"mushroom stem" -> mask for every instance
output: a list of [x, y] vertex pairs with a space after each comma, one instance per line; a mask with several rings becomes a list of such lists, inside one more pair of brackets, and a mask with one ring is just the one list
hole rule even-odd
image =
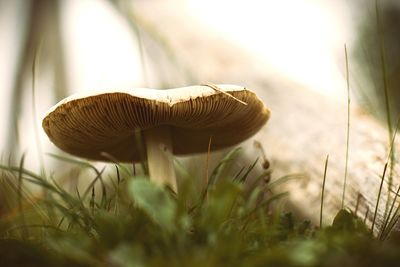
[[144, 131], [144, 136], [146, 144], [147, 156], [149, 171], [150, 178], [153, 182], [164, 185], [169, 185], [177, 193], [177, 187], [176, 176], [173, 163], [172, 152], [172, 148], [171, 131], [170, 127], [166, 126], [160, 126]]

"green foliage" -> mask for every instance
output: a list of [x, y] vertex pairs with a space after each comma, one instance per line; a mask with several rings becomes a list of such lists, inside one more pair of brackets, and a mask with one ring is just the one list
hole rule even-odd
[[341, 209], [337, 214], [334, 219], [332, 225], [327, 231], [331, 231], [334, 235], [336, 232], [351, 233], [359, 234], [367, 236], [370, 232], [361, 219], [356, 216], [350, 211], [349, 210]]
[[[341, 209], [330, 226], [321, 229], [315, 227], [308, 221], [303, 221], [279, 208], [285, 194], [271, 194], [271, 187], [286, 181], [289, 176], [269, 184], [262, 182], [267, 173], [253, 179], [251, 174], [252, 166], [230, 178], [224, 174], [237, 151], [229, 154], [211, 175], [210, 183], [201, 190], [187, 177], [181, 181], [178, 194], [151, 182], [145, 177], [134, 177], [128, 174], [127, 169], [120, 175], [119, 169], [124, 166], [117, 166], [117, 177], [110, 177], [112, 182], [106, 183], [104, 171], [79, 161], [73, 162], [85, 169], [94, 171], [92, 175], [93, 182], [82, 193], [78, 191], [70, 193], [51, 179], [46, 180], [40, 176], [23, 168], [2, 166], [1, 187], [9, 198], [3, 203], [0, 221], [0, 266], [213, 266], [372, 266], [398, 263], [397, 251], [400, 247], [400, 239], [396, 233], [383, 241], [373, 237], [362, 221], [349, 211]], [[42, 197], [35, 196], [23, 187], [24, 182], [39, 185], [45, 192]], [[11, 182], [20, 180], [20, 185]], [[249, 179], [251, 186], [245, 183]]]
[[129, 182], [129, 192], [133, 200], [135, 205], [149, 216], [157, 224], [161, 227], [167, 232], [171, 232], [175, 230], [175, 221], [177, 209], [176, 205], [173, 201], [170, 195], [167, 191], [163, 190], [162, 186], [155, 185], [147, 179], [143, 178], [137, 178]]

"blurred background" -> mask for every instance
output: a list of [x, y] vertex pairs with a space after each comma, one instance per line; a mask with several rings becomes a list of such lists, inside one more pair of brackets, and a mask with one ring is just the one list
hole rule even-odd
[[[203, 24], [206, 28], [258, 58], [261, 66], [269, 66], [265, 73], [277, 73], [310, 89], [333, 98], [347, 100], [344, 43], [348, 47], [351, 90], [358, 103], [383, 122], [387, 122], [386, 109], [388, 100], [392, 116], [390, 120], [395, 121], [399, 113], [400, 55], [400, 6], [397, 1], [379, 0], [378, 14], [375, 0], [348, 1], [344, 0], [327, 1], [317, 0], [245, 0], [135, 0], [127, 1], [85, 0], [18, 0], [12, 1], [2, 0], [0, 4], [0, 71], [0, 149], [2, 162], [16, 163], [25, 152], [27, 168], [36, 169], [40, 166], [39, 155], [57, 150], [48, 140], [41, 128], [41, 119], [49, 108], [65, 97], [76, 92], [102, 89], [142, 87], [167, 88], [189, 85], [196, 82], [177, 59], [181, 53], [190, 53], [190, 46], [184, 47], [183, 51], [170, 50], [166, 42], [167, 38], [146, 23], [145, 16], [139, 11], [143, 6], [156, 4], [175, 8], [186, 13], [188, 27], [194, 22]], [[51, 164], [50, 160], [45, 156], [46, 165]], [[389, 94], [382, 93], [386, 85]]]

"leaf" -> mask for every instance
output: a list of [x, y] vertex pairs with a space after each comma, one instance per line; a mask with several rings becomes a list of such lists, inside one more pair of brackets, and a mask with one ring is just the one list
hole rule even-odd
[[203, 208], [202, 218], [202, 223], [209, 229], [217, 229], [220, 225], [231, 217], [233, 212], [232, 212], [235, 204], [242, 196], [243, 191], [243, 187], [240, 183], [229, 181], [218, 181], [215, 189], [211, 190], [207, 200]]
[[353, 221], [354, 219], [354, 215], [353, 215], [348, 211], [344, 209], [341, 209], [337, 214], [334, 219], [332, 224], [332, 228], [336, 230], [343, 231], [354, 231], [355, 227], [355, 225]]
[[225, 155], [225, 156], [218, 164], [213, 170], [209, 179], [209, 185], [211, 185], [215, 183], [218, 179], [221, 174], [229, 165], [234, 159], [238, 156], [242, 149], [243, 148], [239, 147], [234, 149]]
[[369, 232], [365, 224], [356, 216], [350, 211], [345, 209], [341, 209], [334, 218], [331, 229], [336, 233], [341, 232], [350, 232], [362, 234], [369, 234]]
[[155, 184], [149, 180], [145, 178], [135, 178], [129, 182], [128, 188], [130, 195], [137, 207], [147, 214], [151, 218], [155, 221], [154, 222], [169, 232], [174, 231], [176, 225], [175, 220], [177, 212], [177, 206], [168, 192], [164, 188], [159, 185]]

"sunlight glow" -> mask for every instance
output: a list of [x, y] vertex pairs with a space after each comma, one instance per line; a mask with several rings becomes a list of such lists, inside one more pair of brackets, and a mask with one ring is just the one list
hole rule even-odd
[[139, 86], [143, 80], [136, 39], [130, 32], [130, 30], [123, 20], [111, 6], [106, 1], [97, 1], [93, 0], [79, 1], [64, 1], [64, 22], [65, 37], [67, 52], [68, 76], [71, 81], [71, 88], [73, 92], [88, 90], [112, 88], [124, 88]]
[[323, 93], [336, 94], [345, 88], [344, 79], [340, 69], [344, 69], [337, 60], [338, 54], [341, 59], [343, 46], [346, 41], [345, 23], [339, 19], [342, 14], [343, 10], [339, 10], [343, 5], [335, 5], [334, 1], [328, 4], [322, 1], [304, 0], [270, 0], [260, 1], [254, 0], [240, 1], [221, 0], [217, 1], [213, 0], [187, 0], [189, 6], [198, 17], [202, 21], [208, 26], [226, 36], [263, 59], [279, 71], [291, 78]]

